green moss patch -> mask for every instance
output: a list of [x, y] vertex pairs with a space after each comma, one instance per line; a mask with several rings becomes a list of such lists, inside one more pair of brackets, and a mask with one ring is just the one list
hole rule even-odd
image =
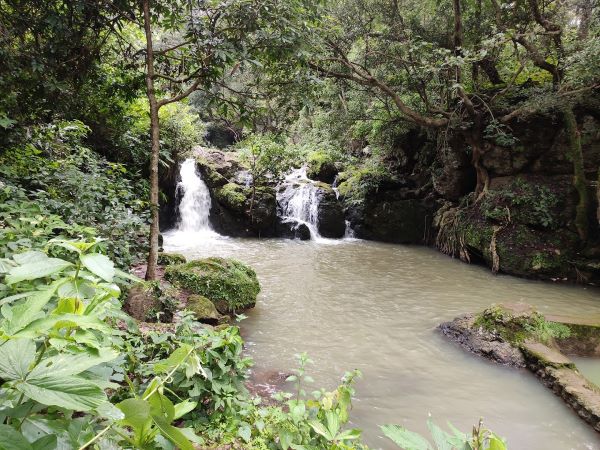
[[218, 311], [224, 314], [255, 306], [257, 296], [260, 291], [260, 285], [253, 269], [236, 260], [213, 257], [209, 258], [191, 261], [185, 264], [170, 266], [165, 270], [165, 278], [173, 283], [199, 295], [205, 296], [214, 303]]
[[177, 253], [173, 253], [159, 252], [157, 261], [159, 265], [166, 266], [177, 264], [182, 264], [187, 262], [186, 258], [182, 255]]
[[206, 297], [201, 295], [191, 295], [187, 301], [186, 309], [192, 312], [198, 321], [212, 323], [218, 323], [222, 321], [223, 317], [217, 310], [213, 302]]
[[233, 210], [243, 210], [245, 207], [247, 196], [243, 187], [237, 184], [233, 183], [228, 183], [223, 186], [219, 188], [215, 191], [215, 195], [218, 201], [222, 204]]

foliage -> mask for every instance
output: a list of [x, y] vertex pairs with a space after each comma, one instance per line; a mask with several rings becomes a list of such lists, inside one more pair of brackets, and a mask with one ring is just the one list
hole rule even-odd
[[[138, 197], [146, 191], [145, 183], [130, 181], [126, 168], [120, 164], [108, 162], [83, 145], [82, 141], [90, 130], [79, 121], [69, 122], [61, 121], [31, 128], [24, 143], [9, 149], [0, 156], [0, 175], [9, 186], [4, 188], [2, 209], [4, 222], [11, 227], [12, 231], [6, 230], [2, 234], [20, 240], [19, 233], [34, 234], [38, 239], [53, 236], [49, 224], [42, 221], [41, 217], [50, 216], [57, 222], [56, 214], [60, 215], [65, 224], [56, 223], [58, 229], [67, 230], [70, 235], [82, 234], [88, 237], [95, 234], [89, 227], [94, 227], [101, 236], [108, 239], [105, 244], [109, 252], [120, 264], [129, 265], [144, 249], [143, 238], [147, 216], [146, 202]], [[35, 206], [24, 203], [35, 201]]]
[[450, 424], [449, 425], [452, 430], [452, 435], [446, 432], [429, 419], [427, 423], [430, 432], [433, 438], [435, 447], [424, 437], [417, 433], [408, 430], [397, 425], [385, 425], [380, 427], [386, 436], [402, 449], [409, 450], [507, 450], [507, 446], [501, 438], [489, 430], [484, 428], [480, 420], [478, 427], [473, 427], [472, 435], [468, 435], [459, 431]]
[[560, 223], [558, 215], [559, 199], [548, 187], [530, 182], [517, 178], [508, 185], [500, 189], [489, 191], [481, 201], [480, 207], [485, 218], [504, 223], [513, 221], [543, 228], [555, 229]]
[[366, 195], [376, 192], [384, 182], [392, 181], [394, 176], [384, 164], [379, 160], [375, 158], [366, 161], [360, 166], [349, 167], [343, 172], [339, 174], [339, 192], [346, 202], [356, 204], [360, 204]]
[[187, 289], [196, 294], [205, 296], [215, 303], [218, 310], [223, 313], [232, 312], [253, 305], [260, 290], [260, 286], [255, 273], [251, 268], [236, 260], [214, 257], [192, 261], [185, 264], [176, 265], [167, 267], [165, 271], [165, 278], [177, 285]]
[[170, 265], [186, 263], [187, 262], [186, 257], [178, 253], [172, 253], [160, 252], [158, 256], [158, 264], [166, 266]]

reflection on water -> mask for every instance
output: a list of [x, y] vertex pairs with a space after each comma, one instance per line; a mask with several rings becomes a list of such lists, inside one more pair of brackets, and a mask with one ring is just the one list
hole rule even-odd
[[596, 357], [575, 357], [570, 357], [576, 365], [581, 374], [598, 386], [600, 386], [600, 358]]
[[353, 424], [364, 430], [367, 443], [374, 448], [395, 449], [382, 437], [378, 424], [397, 423], [419, 432], [426, 433], [426, 421], [429, 414], [442, 426], [447, 420], [466, 431], [482, 416], [488, 426], [507, 439], [511, 449], [600, 449], [598, 435], [528, 372], [499, 366], [469, 354], [441, 336], [436, 329], [436, 325], [464, 312], [477, 311], [492, 303], [525, 301], [537, 306], [541, 312], [580, 314], [600, 314], [600, 291], [587, 288], [547, 284], [503, 276], [493, 276], [484, 268], [466, 265], [426, 248], [391, 245], [361, 241], [327, 241], [330, 245], [308, 241], [269, 240], [193, 237], [176, 232], [165, 234], [165, 250], [181, 252], [190, 258], [212, 256], [234, 257], [250, 265], [257, 271], [262, 288], [257, 306], [242, 325], [249, 353], [260, 367], [284, 371], [295, 365], [294, 354], [305, 350], [315, 362], [312, 372], [317, 384], [332, 387], [347, 370], [357, 368], [365, 374], [357, 387], [357, 399], [354, 405]]

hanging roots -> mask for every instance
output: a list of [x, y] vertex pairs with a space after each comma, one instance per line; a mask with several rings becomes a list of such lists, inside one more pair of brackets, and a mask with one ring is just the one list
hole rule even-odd
[[436, 239], [436, 246], [441, 252], [454, 257], [458, 256], [463, 261], [470, 262], [470, 256], [466, 247], [463, 233], [460, 226], [460, 210], [457, 208], [451, 208], [440, 213], [438, 228], [438, 233]]
[[498, 226], [493, 226], [493, 232], [490, 243], [489, 250], [492, 257], [492, 264], [491, 271], [495, 274], [499, 271], [500, 265], [500, 259], [497, 253], [496, 244], [496, 234], [504, 227]]

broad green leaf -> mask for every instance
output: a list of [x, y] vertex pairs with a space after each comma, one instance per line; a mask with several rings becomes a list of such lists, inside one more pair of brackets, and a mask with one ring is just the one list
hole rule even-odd
[[136, 432], [140, 432], [148, 427], [151, 422], [150, 412], [151, 408], [150, 404], [146, 401], [136, 398], [131, 398], [123, 401], [116, 405], [124, 414], [125, 416], [122, 422], [132, 427]]
[[167, 422], [163, 416], [159, 415], [152, 415], [152, 418], [159, 429], [162, 435], [168, 439], [174, 444], [181, 450], [194, 450], [194, 447], [191, 443], [181, 431]]
[[308, 422], [310, 423], [309, 424], [314, 431], [319, 434], [326, 438], [328, 440], [332, 440], [336, 437], [331, 435], [328, 430], [325, 426], [325, 425], [320, 422], [316, 420], [312, 420]]
[[136, 282], [141, 282], [144, 281], [140, 278], [136, 276], [123, 271], [119, 269], [115, 269], [115, 274], [118, 278], [125, 279]]
[[181, 346], [172, 352], [167, 359], [158, 362], [154, 364], [154, 371], [158, 374], [168, 372], [177, 366], [183, 363], [193, 349], [190, 345], [185, 344], [181, 344]]
[[438, 426], [430, 419], [427, 421], [427, 425], [433, 438], [435, 444], [438, 450], [452, 450], [453, 447], [449, 441], [452, 438]]
[[251, 429], [249, 425], [244, 425], [238, 428], [238, 436], [240, 436], [247, 444], [251, 439]]
[[184, 416], [195, 409], [198, 403], [190, 400], [191, 399], [187, 399], [175, 405], [174, 406], [174, 420], [178, 419]]
[[331, 411], [327, 411], [326, 413], [327, 427], [331, 436], [332, 435], [334, 440], [340, 428], [339, 418], [337, 414], [335, 412]]
[[35, 360], [36, 346], [32, 340], [26, 339], [10, 339], [0, 345], [0, 378], [7, 380], [18, 380], [25, 379], [30, 367]]
[[56, 449], [57, 445], [57, 435], [46, 435], [33, 442], [31, 446], [33, 450], [52, 450]]
[[352, 440], [359, 439], [361, 435], [361, 430], [359, 429], [349, 429], [351, 430], [346, 430], [338, 434], [336, 438], [339, 440]]
[[488, 450], [505, 450], [507, 449], [506, 445], [502, 439], [497, 436], [493, 434], [489, 437], [489, 443]]
[[36, 337], [47, 332], [51, 329], [73, 328], [90, 329], [94, 329], [109, 334], [111, 330], [104, 322], [97, 318], [92, 316], [83, 316], [72, 314], [64, 314], [60, 315], [50, 316], [35, 320], [21, 330], [12, 335], [16, 337]]
[[82, 301], [78, 298], [70, 297], [72, 298], [61, 298], [58, 302], [57, 307], [53, 310], [51, 314], [82, 314], [85, 309], [85, 306]]
[[403, 450], [433, 450], [430, 443], [423, 437], [417, 433], [408, 430], [398, 425], [388, 424], [380, 427], [384, 434]]
[[88, 353], [73, 354], [65, 353], [50, 357], [42, 360], [30, 373], [27, 380], [31, 382], [37, 379], [52, 376], [56, 377], [76, 375], [90, 368], [112, 360], [118, 357], [119, 353], [113, 350], [108, 350], [104, 349], [96, 355]]
[[24, 436], [11, 426], [5, 425], [0, 425], [0, 450], [32, 450], [31, 444], [26, 440]]
[[20, 265], [37, 262], [43, 261], [47, 261], [49, 259], [47, 255], [41, 251], [31, 250], [26, 252], [13, 255], [14, 261]]
[[114, 263], [107, 256], [97, 253], [92, 253], [79, 256], [83, 265], [91, 272], [108, 282], [112, 282], [115, 275]]
[[27, 379], [27, 380], [15, 383], [15, 388], [30, 398], [40, 403], [50, 406], [54, 406], [81, 411], [88, 411], [98, 407], [107, 400], [106, 396], [103, 390], [94, 384], [81, 378], [73, 376], [69, 377], [59, 377], [50, 376], [42, 378], [38, 378], [34, 380]]
[[51, 300], [59, 286], [63, 284], [66, 280], [57, 280], [51, 284], [44, 290], [40, 291], [36, 291], [23, 302], [16, 305], [12, 308], [12, 316], [5, 333], [9, 335], [14, 335], [35, 320], [46, 304]]
[[18, 266], [11, 269], [5, 280], [7, 284], [11, 285], [26, 280], [32, 280], [48, 276], [61, 271], [73, 264], [71, 262], [56, 258], [49, 258], [44, 261], [36, 261]]
[[165, 396], [158, 391], [155, 391], [147, 400], [151, 407], [151, 415], [162, 415], [169, 424], [174, 420], [175, 414], [175, 409], [173, 403]]

